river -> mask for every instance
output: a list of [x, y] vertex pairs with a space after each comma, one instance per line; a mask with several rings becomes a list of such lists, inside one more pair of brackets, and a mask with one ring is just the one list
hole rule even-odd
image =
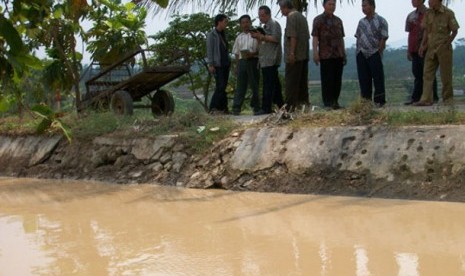
[[461, 275], [465, 275], [465, 203], [390, 200], [328, 196], [245, 193], [216, 190], [193, 190], [151, 185], [119, 185], [95, 182], [0, 178], [0, 275], [256, 275]]

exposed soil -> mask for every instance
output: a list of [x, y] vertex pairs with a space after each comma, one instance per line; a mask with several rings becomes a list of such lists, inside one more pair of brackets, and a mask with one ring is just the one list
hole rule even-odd
[[[359, 173], [338, 170], [334, 168], [322, 166], [311, 169], [298, 174], [289, 172], [283, 164], [275, 164], [274, 168], [250, 173], [227, 171], [223, 171], [207, 185], [202, 184], [192, 187], [205, 188], [215, 188], [239, 191], [271, 192], [301, 194], [336, 195], [341, 196], [371, 197], [393, 199], [448, 201], [465, 202], [465, 170], [446, 180], [438, 174], [431, 173], [424, 175], [415, 175], [408, 172], [399, 172], [402, 176], [402, 181], [394, 182], [383, 179], [375, 179], [368, 171]], [[212, 161], [217, 160], [218, 156], [212, 155]]]
[[263, 192], [273, 192], [330, 195], [388, 198], [426, 200], [435, 200], [456, 201], [465, 202], [465, 198], [464, 177], [444, 181], [439, 179], [428, 179], [428, 177], [417, 175], [402, 182], [395, 183], [382, 180], [373, 180], [369, 174], [358, 173], [343, 171], [331, 171], [331, 169], [322, 169], [318, 170], [309, 171], [302, 175], [290, 174], [277, 175], [264, 172], [259, 175], [249, 176], [242, 177], [254, 179], [251, 184], [246, 186], [234, 185], [226, 188], [234, 190], [243, 190]]

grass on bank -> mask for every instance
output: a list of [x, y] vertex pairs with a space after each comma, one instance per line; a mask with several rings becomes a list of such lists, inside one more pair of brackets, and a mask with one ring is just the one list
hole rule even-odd
[[373, 125], [396, 126], [431, 125], [455, 125], [465, 124], [465, 113], [456, 109], [454, 106], [443, 107], [433, 111], [420, 108], [412, 107], [403, 110], [401, 109], [387, 107], [383, 108], [375, 108], [371, 102], [357, 101], [346, 108], [338, 111], [333, 111], [317, 110], [313, 112], [309, 112], [298, 115], [294, 120], [290, 122], [290, 126], [297, 128], [302, 127], [310, 127], [353, 126]]
[[[88, 111], [78, 116], [75, 112], [69, 112], [59, 119], [69, 128], [73, 139], [89, 140], [102, 135], [109, 135], [117, 137], [151, 137], [159, 135], [172, 134], [178, 135], [179, 139], [188, 144], [197, 151], [204, 151], [216, 141], [221, 140], [233, 130], [241, 127], [235, 121], [235, 116], [209, 116], [198, 103], [192, 100], [176, 99], [176, 111], [172, 116], [154, 118], [148, 110], [142, 109], [136, 109], [133, 116], [116, 116], [111, 111], [103, 112]], [[283, 123], [295, 128], [308, 127], [352, 126], [371, 125], [397, 126], [420, 125], [465, 124], [465, 113], [451, 106], [428, 111], [418, 108], [399, 109], [386, 107], [381, 109], [376, 108], [369, 102], [356, 101], [344, 109], [336, 111], [326, 111], [321, 109], [301, 114], [295, 114], [294, 120], [284, 121]], [[40, 122], [40, 118], [34, 117], [34, 113], [26, 113], [22, 120], [16, 116], [0, 117], [0, 133], [8, 135], [22, 135], [35, 134], [37, 126]], [[47, 132], [51, 134], [60, 133], [59, 129], [51, 129]]]
[[98, 136], [105, 135], [110, 135], [114, 137], [153, 137], [161, 135], [177, 135], [179, 140], [188, 144], [196, 151], [202, 151], [206, 149], [216, 141], [221, 140], [237, 126], [233, 121], [224, 116], [210, 116], [204, 111], [196, 110], [176, 112], [172, 115], [167, 117], [163, 116], [154, 118], [151, 113], [145, 110], [136, 110], [133, 116], [115, 116], [112, 112], [98, 113], [93, 112], [89, 114], [81, 120], [75, 120], [76, 123], [68, 122], [73, 132], [73, 137], [80, 139], [91, 139]]
[[[188, 143], [194, 150], [199, 151], [205, 150], [216, 141], [220, 140], [237, 127], [233, 120], [225, 116], [211, 116], [207, 114], [199, 104], [191, 100], [186, 100], [176, 99], [176, 112], [170, 116], [162, 116], [154, 118], [150, 111], [146, 109], [135, 109], [133, 116], [117, 116], [110, 111], [100, 112], [90, 110], [78, 115], [76, 112], [69, 112], [58, 119], [68, 128], [71, 135], [72, 139], [85, 140], [90, 140], [96, 137], [104, 135], [109, 135], [115, 137], [152, 137], [160, 135], [177, 135], [180, 141]], [[36, 134], [37, 126], [41, 123], [41, 118], [37, 117], [31, 112], [26, 112], [21, 119], [17, 116], [0, 117], [0, 134], [11, 135], [27, 135]], [[46, 134], [61, 134], [59, 128], [50, 128]]]

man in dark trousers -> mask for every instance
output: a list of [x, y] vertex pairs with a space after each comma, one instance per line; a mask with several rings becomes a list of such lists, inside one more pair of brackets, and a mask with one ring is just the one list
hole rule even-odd
[[[361, 93], [361, 97], [367, 100], [374, 102], [377, 107], [382, 107], [386, 104], [385, 89], [385, 84], [384, 69], [382, 59], [383, 53], [386, 46], [386, 41], [388, 38], [388, 24], [386, 20], [375, 12], [376, 5], [374, 0], [362, 0], [362, 11], [366, 16], [359, 21], [355, 36], [356, 38], [356, 57], [358, 77]], [[373, 91], [373, 83], [374, 85], [374, 94]]]
[[281, 63], [282, 55], [282, 51], [281, 40], [282, 32], [280, 24], [271, 18], [271, 9], [267, 6], [261, 6], [258, 13], [259, 21], [263, 24], [264, 34], [257, 32], [252, 33], [252, 36], [258, 39], [259, 43], [259, 63], [261, 68], [263, 79], [263, 86], [262, 109], [258, 114], [262, 113], [267, 114], [272, 113], [272, 107], [275, 103], [279, 109], [284, 105], [282, 95], [282, 89], [279, 77], [278, 69]]
[[299, 12], [295, 9], [291, 0], [281, 0], [278, 2], [282, 14], [287, 17], [285, 33], [284, 34], [284, 47], [286, 67], [285, 70], [285, 88], [287, 109], [290, 111], [310, 105], [308, 91], [308, 74], [309, 52], [309, 42], [310, 36], [307, 19]]
[[209, 109], [210, 113], [229, 113], [228, 106], [228, 102], [226, 93], [226, 89], [228, 82], [230, 70], [230, 64], [229, 49], [225, 31], [228, 24], [228, 17], [224, 14], [218, 14], [215, 18], [215, 27], [208, 33], [206, 42], [207, 50], [207, 60], [209, 73], [214, 75], [216, 83], [216, 87], [210, 103]]
[[252, 96], [250, 104], [255, 114], [256, 114], [261, 110], [259, 98], [259, 79], [258, 56], [258, 41], [252, 36], [250, 31], [251, 23], [251, 17], [248, 15], [244, 15], [239, 18], [240, 27], [242, 31], [236, 38], [232, 51], [236, 58], [236, 65], [237, 85], [234, 97], [233, 106], [233, 114], [238, 115], [240, 114], [248, 86], [252, 91]]
[[324, 12], [316, 17], [313, 22], [312, 36], [313, 38], [313, 59], [315, 64], [320, 66], [320, 71], [322, 94], [323, 103], [326, 108], [339, 109], [340, 107], [338, 100], [341, 92], [343, 68], [346, 62], [346, 57], [344, 41], [344, 30], [342, 20], [334, 14], [336, 7], [336, 0], [323, 0]]

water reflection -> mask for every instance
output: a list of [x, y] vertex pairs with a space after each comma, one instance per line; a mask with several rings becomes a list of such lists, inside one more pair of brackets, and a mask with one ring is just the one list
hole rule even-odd
[[69, 181], [65, 182], [27, 179], [0, 179], [0, 275], [67, 275], [71, 273], [85, 275], [355, 275], [465, 275], [465, 223], [462, 219], [465, 213], [465, 204], [295, 195], [244, 193], [176, 189], [149, 185], [113, 185], [98, 183]]
[[368, 256], [367, 251], [361, 246], [358, 245], [354, 246], [354, 251], [356, 263], [356, 275], [359, 276], [364, 276], [371, 275], [368, 268]]
[[419, 275], [418, 268], [418, 258], [417, 254], [413, 253], [397, 253], [395, 256], [397, 264], [398, 264], [399, 268], [399, 275], [406, 275], [415, 276]]

